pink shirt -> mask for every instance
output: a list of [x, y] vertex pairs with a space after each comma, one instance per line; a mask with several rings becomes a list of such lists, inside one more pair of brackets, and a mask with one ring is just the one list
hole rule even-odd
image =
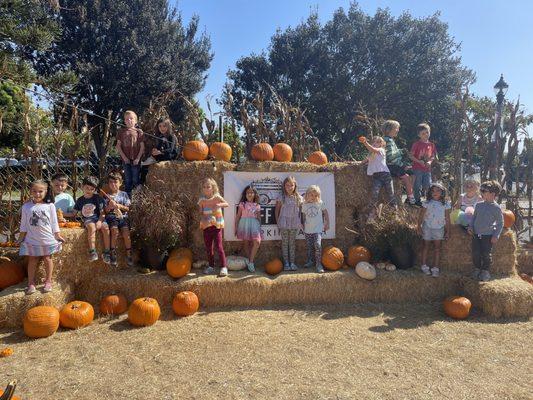
[[239, 205], [239, 209], [240, 208], [242, 213], [241, 216], [243, 218], [257, 218], [257, 213], [260, 212], [260, 205], [256, 203], [250, 202], [246, 201], [248, 202], [242, 203], [242, 201]]
[[[424, 142], [420, 140], [412, 144], [411, 151], [412, 155], [416, 158], [422, 161], [427, 161], [434, 158], [436, 155], [436, 148], [433, 142]], [[430, 172], [431, 168], [423, 165], [415, 161], [412, 164], [413, 170], [418, 170], [426, 172]]]

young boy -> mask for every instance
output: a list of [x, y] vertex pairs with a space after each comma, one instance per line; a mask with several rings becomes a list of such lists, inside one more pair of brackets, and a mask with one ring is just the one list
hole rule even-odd
[[473, 278], [482, 281], [488, 281], [491, 277], [489, 271], [492, 265], [492, 247], [498, 240], [503, 228], [503, 214], [500, 207], [495, 201], [496, 196], [500, 193], [501, 187], [497, 181], [487, 181], [481, 184], [480, 191], [483, 198], [483, 202], [476, 203], [473, 217], [468, 229], [469, 234], [473, 235], [472, 242], [472, 256], [474, 265]]
[[75, 216], [79, 213], [81, 213], [84, 226], [87, 230], [89, 253], [89, 262], [98, 260], [98, 256], [95, 245], [96, 239], [96, 231], [101, 231], [104, 244], [104, 251], [101, 257], [105, 263], [110, 264], [109, 237], [109, 229], [104, 220], [105, 216], [104, 211], [104, 200], [96, 193], [98, 185], [98, 179], [92, 176], [84, 177], [82, 184], [83, 196], [77, 199], [74, 206], [74, 212], [67, 216]]
[[110, 230], [111, 253], [110, 258], [112, 266], [117, 266], [117, 260], [116, 249], [119, 231], [121, 232], [126, 250], [127, 260], [128, 267], [133, 267], [133, 261], [131, 251], [131, 243], [129, 227], [129, 222], [127, 216], [131, 202], [127, 193], [119, 190], [122, 183], [122, 178], [119, 173], [113, 172], [108, 175], [108, 183], [109, 191], [105, 200], [105, 220]]
[[127, 110], [124, 114], [124, 120], [126, 127], [121, 129], [117, 134], [117, 141], [116, 148], [123, 161], [123, 165], [125, 177], [125, 189], [129, 196], [133, 188], [134, 188], [139, 184], [140, 174], [140, 161], [144, 153], [144, 136], [142, 130], [135, 127], [137, 120], [137, 115], [132, 111]]
[[[430, 133], [430, 127], [427, 123], [422, 123], [417, 126], [417, 133], [419, 140], [412, 144], [410, 155], [413, 162], [412, 169], [415, 177], [414, 186], [414, 195], [417, 206], [421, 206], [421, 197], [420, 192], [422, 188], [422, 192], [426, 194], [432, 182], [431, 171], [431, 165], [436, 156], [436, 149], [435, 144], [429, 141]], [[429, 201], [431, 199], [425, 199]]]
[[[65, 192], [68, 185], [68, 178], [66, 174], [57, 173], [52, 178], [52, 187], [55, 198], [55, 206], [57, 210], [61, 210], [62, 214], [68, 213], [66, 214], [72, 213], [73, 209], [75, 203], [73, 197], [69, 194]], [[57, 222], [64, 222], [64, 217], [63, 220]]]
[[394, 139], [398, 134], [400, 126], [399, 122], [392, 120], [386, 120], [382, 126], [382, 131], [384, 135], [384, 139], [386, 144], [386, 162], [392, 177], [399, 177], [406, 189], [407, 195], [406, 203], [413, 205], [415, 204], [415, 199], [413, 195], [413, 188], [410, 176], [407, 172], [403, 160], [405, 151], [398, 149]]

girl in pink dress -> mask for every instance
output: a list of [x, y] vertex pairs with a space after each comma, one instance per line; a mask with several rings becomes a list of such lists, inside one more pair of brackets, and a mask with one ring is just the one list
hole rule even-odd
[[254, 260], [260, 245], [261, 237], [259, 194], [256, 189], [249, 185], [243, 191], [238, 208], [235, 224], [235, 234], [237, 238], [244, 241], [244, 247], [245, 255], [248, 259], [246, 263], [247, 267], [250, 272], [255, 272]]

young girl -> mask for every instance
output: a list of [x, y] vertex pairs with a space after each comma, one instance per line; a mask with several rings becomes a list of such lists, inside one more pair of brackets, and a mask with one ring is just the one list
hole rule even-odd
[[247, 186], [242, 193], [240, 202], [238, 208], [235, 224], [235, 234], [237, 238], [244, 241], [244, 248], [245, 254], [248, 259], [246, 264], [249, 271], [254, 273], [255, 271], [254, 259], [257, 253], [261, 240], [260, 212], [259, 195], [256, 189], [251, 186]]
[[483, 201], [483, 199], [479, 191], [480, 184], [477, 180], [473, 179], [466, 179], [464, 185], [465, 189], [465, 193], [461, 194], [455, 205], [455, 209], [460, 209], [461, 211], [465, 211], [467, 207], [475, 207], [476, 204]]
[[26, 290], [26, 294], [31, 294], [36, 291], [35, 284], [35, 272], [40, 258], [42, 258], [45, 266], [46, 276], [44, 288], [44, 292], [50, 292], [52, 289], [52, 278], [53, 264], [51, 256], [61, 250], [61, 244], [64, 240], [60, 233], [51, 185], [42, 180], [38, 180], [31, 183], [30, 193], [32, 200], [25, 203], [22, 208], [22, 213], [19, 238], [20, 248], [19, 254], [22, 256], [28, 256], [28, 286]]
[[222, 208], [228, 207], [228, 203], [224, 199], [219, 193], [218, 185], [214, 179], [210, 178], [206, 178], [202, 183], [202, 195], [198, 201], [199, 209], [201, 214], [200, 227], [203, 231], [204, 240], [208, 257], [209, 264], [204, 271], [205, 274], [214, 274], [214, 256], [213, 245], [216, 247], [221, 265], [220, 276], [228, 276], [228, 271], [226, 265], [226, 260], [223, 246], [222, 231], [224, 227], [224, 222]]
[[294, 177], [290, 176], [283, 181], [282, 192], [281, 198], [277, 200], [276, 204], [275, 213], [277, 223], [282, 239], [282, 249], [285, 271], [296, 271], [298, 268], [295, 262], [295, 242], [298, 231], [301, 227], [300, 211], [300, 207], [302, 203], [302, 199], [297, 190], [297, 183]]
[[321, 252], [322, 254], [321, 243], [322, 233], [329, 229], [329, 218], [327, 210], [321, 200], [321, 191], [319, 187], [315, 185], [310, 185], [305, 194], [305, 201], [302, 206], [302, 218], [307, 246], [307, 261], [303, 268], [309, 268], [315, 265], [318, 273], [323, 273], [324, 269], [321, 263]]
[[[451, 207], [449, 203], [445, 200], [446, 196], [446, 191], [444, 187], [437, 183], [432, 183], [427, 194], [427, 200], [422, 205], [423, 207], [420, 212], [419, 218], [418, 229], [422, 234], [424, 242], [423, 247], [421, 271], [425, 274], [435, 277], [439, 276], [440, 248], [442, 239], [447, 239], [450, 225], [450, 218], [449, 211]], [[429, 248], [431, 241], [434, 246], [434, 261], [432, 269], [426, 264]]]

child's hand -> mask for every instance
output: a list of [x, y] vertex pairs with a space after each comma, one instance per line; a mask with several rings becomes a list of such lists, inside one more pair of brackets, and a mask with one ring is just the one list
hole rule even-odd
[[491, 244], [496, 244], [498, 240], [498, 238], [496, 237], [492, 237], [491, 240]]
[[66, 241], [62, 236], [60, 232], [58, 232], [54, 234], [55, 237], [57, 241], [58, 241], [62, 243], [64, 243]]
[[324, 226], [324, 232], [327, 232], [328, 231], [330, 227], [329, 228], [329, 223], [325, 223]]
[[367, 140], [365, 136], [360, 136], [358, 139], [359, 142], [363, 144], [367, 142]]
[[472, 235], [474, 234], [472, 228], [469, 227], [467, 230], [467, 232], [470, 236], [474, 236]]

